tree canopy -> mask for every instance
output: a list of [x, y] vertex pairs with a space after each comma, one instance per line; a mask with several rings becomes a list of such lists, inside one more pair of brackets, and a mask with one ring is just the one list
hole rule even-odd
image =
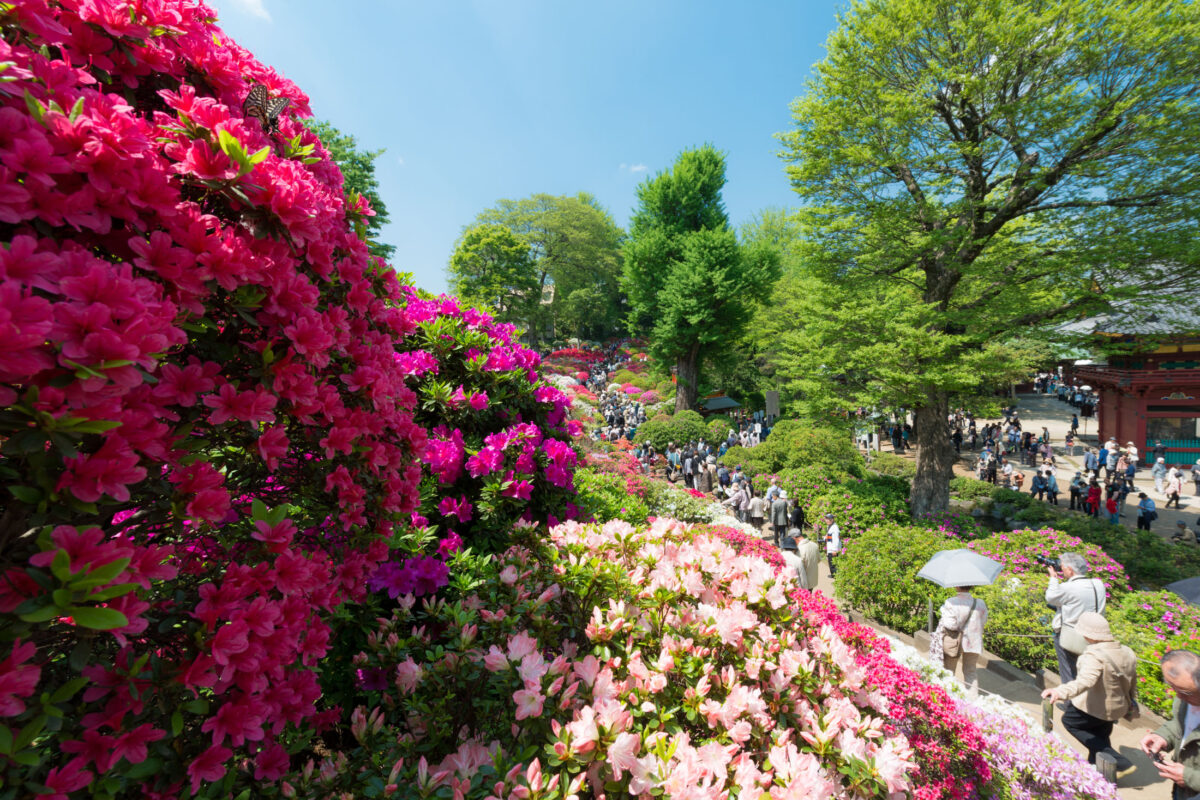
[[834, 393], [846, 407], [881, 401], [914, 409], [919, 449], [912, 509], [918, 514], [945, 507], [953, 457], [944, 420], [951, 400], [989, 389], [1028, 366], [1030, 350], [1018, 337], [1041, 336], [1044, 326], [1105, 307], [1113, 299], [1160, 296], [1195, 279], [1195, 214], [1200, 163], [1197, 154], [1198, 6], [1185, 0], [1146, 3], [1125, 0], [859, 0], [841, 19], [807, 92], [793, 104], [795, 128], [782, 135], [792, 185], [802, 198], [803, 274], [788, 282], [779, 319], [796, 323], [780, 342], [784, 362], [799, 388]]
[[305, 121], [306, 125], [317, 134], [331, 158], [338, 166], [343, 174], [345, 190], [356, 192], [367, 199], [375, 215], [367, 220], [370, 254], [390, 260], [395, 252], [396, 246], [380, 242], [378, 238], [383, 227], [390, 221], [387, 208], [379, 193], [379, 183], [375, 173], [375, 162], [386, 150], [367, 151], [360, 149], [354, 137], [343, 133], [329, 122], [314, 119]]
[[460, 238], [448, 264], [452, 290], [464, 301], [492, 312], [498, 320], [528, 327], [541, 300], [541, 288], [536, 280], [531, 262], [528, 243], [505, 226], [494, 224], [479, 224], [467, 229]]
[[604, 208], [588, 193], [571, 196], [537, 194], [518, 200], [503, 199], [477, 216], [474, 224], [492, 224], [505, 226], [527, 243], [529, 250], [528, 268], [539, 290], [553, 288], [545, 293], [548, 303], [537, 308], [532, 322], [539, 336], [544, 339], [567, 336], [600, 339], [613, 335], [619, 330], [624, 304], [619, 282], [621, 265], [620, 250], [625, 234]]
[[779, 272], [777, 251], [767, 246], [742, 246], [729, 225], [720, 193], [725, 183], [725, 157], [710, 145], [682, 152], [671, 169], [646, 180], [638, 188], [639, 203], [631, 223], [630, 241], [626, 244], [623, 282], [630, 304], [629, 329], [635, 334], [649, 334], [652, 355], [666, 363], [675, 362], [678, 380], [676, 410], [695, 409], [698, 399], [699, 367], [705, 346], [720, 341], [732, 344]]

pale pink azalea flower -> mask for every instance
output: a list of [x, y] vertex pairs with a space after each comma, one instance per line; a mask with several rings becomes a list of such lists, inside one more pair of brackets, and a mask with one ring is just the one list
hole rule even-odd
[[505, 654], [496, 645], [492, 645], [488, 653], [483, 660], [485, 668], [491, 672], [497, 672], [502, 671], [508, 668], [509, 662]]
[[625, 732], [618, 735], [613, 743], [608, 749], [607, 760], [613, 771], [613, 779], [620, 780], [624, 772], [628, 771], [632, 774], [638, 763], [637, 756], [641, 742], [640, 735], [633, 733]]
[[413, 692], [420, 683], [423, 675], [423, 668], [410, 657], [407, 660], [399, 664], [396, 669], [396, 684], [402, 693], [407, 694]]
[[520, 721], [529, 717], [536, 717], [541, 715], [545, 698], [539, 691], [531, 691], [527, 689], [522, 689], [514, 692], [513, 699], [517, 706], [515, 720]]
[[538, 649], [538, 644], [535, 638], [530, 635], [524, 630], [510, 637], [507, 647], [508, 658], [512, 661], [520, 661], [527, 655]]
[[576, 752], [586, 753], [595, 747], [599, 734], [596, 722], [595, 710], [590, 706], [585, 706], [577, 712], [577, 718], [565, 726], [570, 736], [570, 743]]

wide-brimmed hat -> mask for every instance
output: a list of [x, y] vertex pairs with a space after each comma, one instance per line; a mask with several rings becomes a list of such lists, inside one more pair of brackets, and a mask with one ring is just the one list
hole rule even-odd
[[1075, 623], [1076, 630], [1085, 638], [1095, 641], [1114, 641], [1108, 621], [1102, 616], [1095, 612], [1083, 612]]

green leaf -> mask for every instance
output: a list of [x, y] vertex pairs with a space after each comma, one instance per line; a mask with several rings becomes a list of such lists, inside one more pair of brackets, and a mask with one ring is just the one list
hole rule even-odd
[[66, 583], [71, 576], [70, 561], [69, 553], [64, 549], [58, 549], [53, 557], [50, 567], [52, 574], [61, 581]]
[[69, 118], [71, 122], [75, 122], [76, 120], [82, 112], [84, 105], [84, 99], [81, 95], [73, 105], [69, 114]]
[[171, 727], [173, 737], [178, 737], [182, 731], [184, 723], [182, 714], [179, 710], [175, 710], [171, 716]]
[[35, 487], [19, 486], [11, 486], [7, 487], [12, 495], [19, 501], [31, 505], [35, 505], [40, 502], [43, 497], [43, 492]]
[[73, 589], [86, 589], [110, 583], [128, 567], [131, 560], [127, 558], [115, 560], [96, 568], [84, 576], [71, 580], [68, 585]]
[[88, 680], [81, 675], [77, 678], [74, 678], [61, 685], [50, 697], [50, 703], [65, 703], [69, 700], [82, 688], [88, 684]]
[[13, 738], [11, 731], [6, 725], [0, 725], [0, 754], [8, 755], [12, 752]]
[[42, 123], [46, 109], [45, 106], [26, 89], [24, 93], [24, 97], [27, 109], [37, 122]]
[[249, 156], [248, 163], [253, 166], [263, 162], [267, 159], [271, 152], [270, 146], [262, 148]]
[[63, 610], [64, 615], [72, 617], [78, 626], [98, 630], [111, 630], [123, 627], [130, 624], [125, 614], [114, 609], [95, 607], [77, 607], [73, 606]]
[[86, 596], [85, 600], [89, 602], [103, 602], [129, 593], [141, 587], [136, 583], [124, 583], [120, 584], [115, 584], [96, 591], [91, 592]]

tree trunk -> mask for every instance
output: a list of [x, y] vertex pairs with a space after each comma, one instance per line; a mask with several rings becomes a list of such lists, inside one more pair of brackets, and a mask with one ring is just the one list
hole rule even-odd
[[917, 444], [917, 471], [912, 485], [911, 510], [913, 517], [918, 519], [928, 514], [942, 512], [948, 507], [950, 481], [953, 476], [954, 450], [949, 434], [947, 420], [949, 408], [949, 398], [945, 393], [930, 391], [924, 405], [914, 410], [914, 431]]
[[677, 380], [675, 413], [685, 410], [696, 410], [698, 395], [698, 371], [700, 344], [696, 342], [678, 358], [676, 372]]

